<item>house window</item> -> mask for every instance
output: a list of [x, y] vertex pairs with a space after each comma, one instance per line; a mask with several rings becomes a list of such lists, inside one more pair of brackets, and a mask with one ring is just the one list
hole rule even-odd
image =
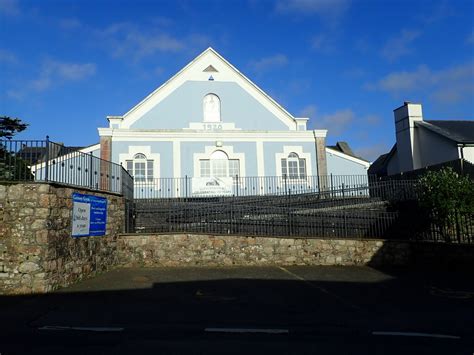
[[299, 158], [298, 154], [291, 152], [287, 158], [281, 158], [281, 167], [282, 175], [287, 177], [291, 179], [302, 179], [306, 178], [306, 162], [304, 158]]
[[211, 154], [210, 159], [200, 159], [200, 177], [234, 177], [240, 175], [240, 163], [239, 159], [229, 159], [227, 154], [220, 150], [218, 150]]
[[134, 154], [133, 160], [126, 160], [126, 168], [129, 173], [133, 176], [135, 181], [142, 182], [149, 181], [153, 181], [154, 175], [154, 160], [148, 160], [145, 155], [141, 153]]
[[221, 122], [221, 116], [220, 111], [221, 109], [220, 100], [218, 96], [214, 94], [209, 94], [204, 97], [203, 102], [203, 121], [206, 122]]

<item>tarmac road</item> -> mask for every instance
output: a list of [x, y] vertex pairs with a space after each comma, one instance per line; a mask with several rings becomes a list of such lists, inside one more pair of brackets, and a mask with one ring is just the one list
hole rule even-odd
[[163, 354], [381, 354], [474, 354], [474, 285], [472, 273], [401, 270], [380, 271], [367, 267], [276, 267], [193, 268], [136, 268], [118, 269], [48, 295], [15, 297], [0, 297], [0, 354], [140, 354], [144, 353]]

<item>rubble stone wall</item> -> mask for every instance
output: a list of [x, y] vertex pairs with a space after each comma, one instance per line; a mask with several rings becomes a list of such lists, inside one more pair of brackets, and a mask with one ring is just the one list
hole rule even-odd
[[[0, 292], [5, 294], [16, 293], [47, 292], [73, 283], [102, 271], [108, 270], [117, 264], [116, 242], [118, 234], [123, 232], [124, 222], [124, 200], [122, 196], [44, 183], [17, 183], [19, 184], [0, 185]], [[104, 197], [108, 199], [107, 216], [107, 231], [105, 236], [75, 238], [71, 237], [72, 205], [72, 194], [75, 192]]]
[[281, 265], [368, 265], [376, 267], [411, 266], [450, 269], [474, 267], [474, 245], [465, 245], [395, 240], [363, 240], [273, 237], [191, 234], [179, 234], [121, 235], [118, 240], [117, 250], [120, 264], [124, 266], [163, 266], [167, 267], [180, 266]]

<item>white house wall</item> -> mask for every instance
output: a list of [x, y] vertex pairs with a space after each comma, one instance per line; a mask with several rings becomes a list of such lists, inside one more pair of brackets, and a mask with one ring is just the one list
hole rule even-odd
[[465, 159], [474, 164], [474, 147], [464, 147], [463, 150], [464, 159]]
[[328, 149], [326, 154], [327, 164], [327, 168], [328, 174], [337, 175], [367, 175], [367, 171], [369, 164], [367, 163], [358, 162], [352, 159], [340, 156], [336, 153], [333, 153]]
[[[245, 158], [245, 166], [241, 167], [246, 176], [262, 176], [258, 171], [263, 171], [265, 176], [277, 176], [277, 167], [278, 155], [285, 152], [285, 147], [296, 147], [295, 151], [307, 159], [307, 175], [317, 175], [315, 143], [306, 142], [297, 142], [289, 141], [285, 142], [239, 141], [231, 141], [227, 140], [223, 142], [216, 140], [201, 141], [197, 142], [193, 141], [154, 141], [128, 140], [126, 141], [113, 141], [112, 146], [112, 158], [114, 162], [125, 164], [125, 161], [120, 161], [120, 157], [129, 154], [129, 147], [134, 146], [134, 152], [138, 151], [140, 146], [144, 147], [142, 153], [160, 154], [160, 159], [159, 174], [155, 175], [166, 178], [169, 177], [187, 177], [197, 176], [197, 172], [194, 171], [194, 154], [199, 153], [204, 153], [207, 147], [212, 147], [212, 150], [222, 150], [226, 151], [225, 147], [231, 147], [234, 154], [243, 154]], [[259, 163], [264, 165], [259, 167], [258, 154], [258, 145], [261, 145], [263, 149], [263, 160]], [[174, 175], [176, 171], [180, 171], [179, 176]], [[215, 145], [222, 142], [223, 147]], [[179, 144], [179, 150], [175, 149]]]
[[460, 158], [457, 145], [456, 143], [433, 132], [423, 127], [418, 127], [415, 131], [416, 144], [419, 148], [420, 160], [420, 166], [416, 166], [415, 169], [437, 164], [447, 161], [455, 160]]

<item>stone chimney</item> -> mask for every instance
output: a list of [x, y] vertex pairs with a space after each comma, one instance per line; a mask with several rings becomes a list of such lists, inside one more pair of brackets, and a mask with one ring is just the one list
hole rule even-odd
[[423, 121], [422, 110], [422, 105], [408, 102], [404, 102], [404, 105], [394, 110], [395, 127], [396, 135], [398, 161], [400, 172], [405, 172], [417, 169], [421, 167], [419, 149], [419, 145], [415, 123], [417, 121]]

